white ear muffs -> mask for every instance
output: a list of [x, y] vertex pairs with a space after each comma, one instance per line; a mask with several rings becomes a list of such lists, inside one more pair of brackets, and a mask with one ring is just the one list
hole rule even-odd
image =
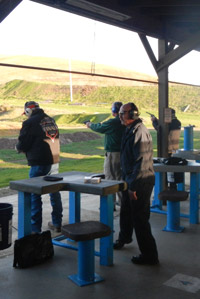
[[25, 107], [25, 112], [26, 116], [30, 117], [32, 113], [32, 109], [31, 109], [27, 107], [26, 109]]

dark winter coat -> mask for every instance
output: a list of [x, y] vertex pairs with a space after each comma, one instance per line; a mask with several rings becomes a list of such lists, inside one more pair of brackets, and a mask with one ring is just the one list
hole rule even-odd
[[28, 165], [32, 166], [41, 165], [49, 165], [54, 164], [59, 162], [60, 145], [59, 140], [59, 131], [57, 126], [53, 118], [49, 117], [42, 109], [37, 109], [31, 113], [33, 114], [27, 120], [23, 122], [18, 139], [18, 142], [16, 146], [18, 152], [24, 152], [26, 155], [28, 161]]

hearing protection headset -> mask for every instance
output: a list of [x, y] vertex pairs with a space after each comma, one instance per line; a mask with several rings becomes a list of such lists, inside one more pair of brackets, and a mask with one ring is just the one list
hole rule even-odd
[[33, 101], [29, 101], [31, 102], [26, 102], [24, 106], [24, 114], [28, 117], [30, 117], [33, 111], [34, 110], [38, 108], [39, 108], [39, 104]]
[[129, 115], [130, 119], [134, 119], [138, 118], [139, 114], [137, 106], [133, 103], [130, 103], [131, 109], [130, 111], [129, 109]]
[[118, 113], [120, 109], [121, 105], [122, 107], [122, 102], [115, 102], [113, 103], [112, 112], [114, 113]]

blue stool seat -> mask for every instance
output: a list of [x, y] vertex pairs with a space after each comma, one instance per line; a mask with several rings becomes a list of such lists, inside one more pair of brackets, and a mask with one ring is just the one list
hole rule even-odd
[[180, 191], [173, 189], [169, 189], [161, 192], [160, 192], [158, 196], [160, 200], [167, 201], [167, 224], [165, 228], [163, 229], [164, 231], [177, 232], [182, 232], [184, 228], [180, 226], [180, 201], [184, 201], [187, 200], [188, 196], [188, 192], [184, 191]]
[[62, 232], [66, 237], [78, 242], [78, 273], [73, 275], [69, 275], [68, 277], [79, 286], [83, 286], [94, 283], [102, 281], [104, 279], [95, 273], [95, 268], [94, 264], [95, 260], [94, 249], [94, 239], [105, 237], [110, 235], [111, 231], [110, 227], [100, 222], [96, 221], [87, 221], [83, 222], [64, 225], [62, 228]]

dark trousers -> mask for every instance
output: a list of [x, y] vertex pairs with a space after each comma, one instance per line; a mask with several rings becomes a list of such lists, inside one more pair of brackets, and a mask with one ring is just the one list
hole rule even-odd
[[120, 227], [119, 240], [126, 242], [130, 242], [132, 239], [133, 229], [135, 229], [136, 238], [138, 243], [139, 248], [142, 254], [145, 258], [156, 259], [158, 258], [156, 243], [151, 231], [151, 227], [149, 222], [150, 214], [150, 199], [153, 188], [152, 184], [145, 183], [141, 184], [136, 191], [137, 196], [138, 200], [130, 200], [128, 193], [128, 191], [124, 191], [122, 198], [120, 214]]

